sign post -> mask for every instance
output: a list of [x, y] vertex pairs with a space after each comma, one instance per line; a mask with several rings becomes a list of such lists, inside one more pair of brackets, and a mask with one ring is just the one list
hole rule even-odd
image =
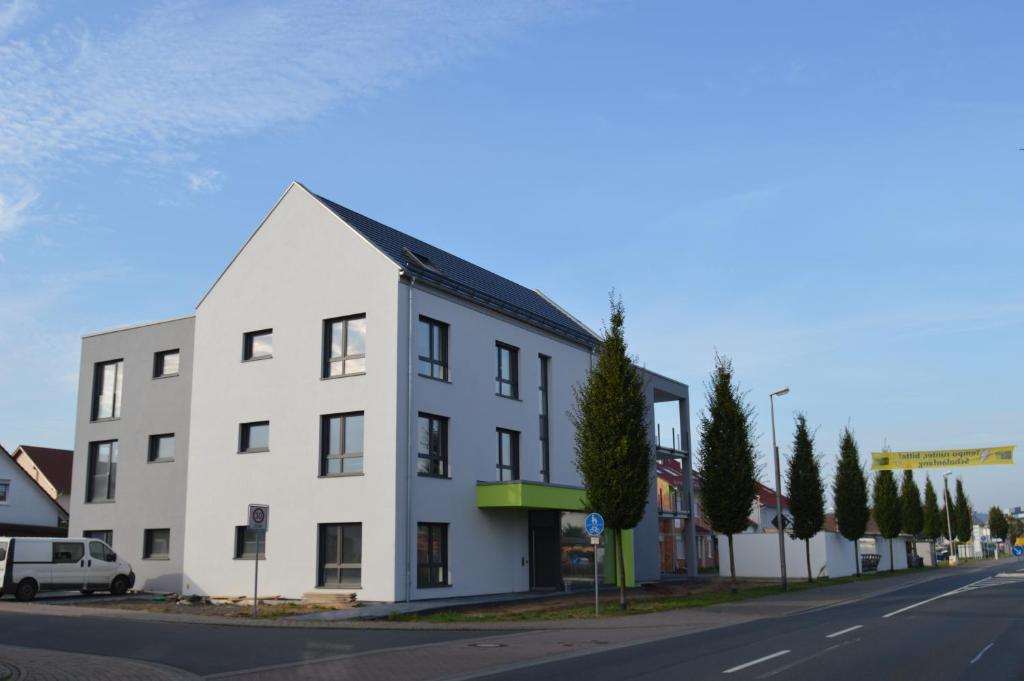
[[254, 577], [253, 618], [258, 617], [258, 567], [261, 547], [261, 543], [265, 544], [265, 536], [269, 522], [269, 505], [255, 504], [249, 504], [247, 516], [247, 529], [256, 534], [256, 550], [254, 564]]
[[599, 582], [597, 553], [600, 542], [600, 538], [605, 526], [603, 516], [597, 513], [590, 513], [585, 520], [585, 532], [590, 536], [593, 549], [594, 577], [594, 593], [595, 617], [599, 615]]

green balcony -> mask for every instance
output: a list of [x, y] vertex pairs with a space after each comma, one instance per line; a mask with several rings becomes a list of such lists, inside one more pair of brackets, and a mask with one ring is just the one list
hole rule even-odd
[[580, 512], [586, 510], [586, 493], [582, 488], [570, 486], [524, 481], [509, 481], [507, 482], [478, 482], [476, 490], [477, 506], [482, 509], [516, 509], [574, 511]]

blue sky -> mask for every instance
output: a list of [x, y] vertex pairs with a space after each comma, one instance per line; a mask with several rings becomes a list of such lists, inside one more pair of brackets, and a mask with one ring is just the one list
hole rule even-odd
[[[691, 384], [697, 413], [716, 350], [730, 357], [758, 413], [761, 452], [770, 452], [767, 392], [786, 383], [793, 389], [777, 409], [785, 451], [795, 410], [805, 410], [830, 474], [841, 427], [853, 426], [864, 454], [887, 443], [896, 450], [1024, 443], [1021, 353], [1024, 318], [1022, 187], [1024, 175], [1019, 4], [907, 3], [458, 2], [242, 3], [106, 3], [0, 0], [0, 443], [71, 446], [80, 335], [86, 331], [188, 313], [291, 180], [550, 295], [593, 326], [601, 325], [611, 286], [625, 298], [630, 346], [646, 366]], [[1024, 504], [1019, 472], [996, 468], [961, 471], [976, 507]]]

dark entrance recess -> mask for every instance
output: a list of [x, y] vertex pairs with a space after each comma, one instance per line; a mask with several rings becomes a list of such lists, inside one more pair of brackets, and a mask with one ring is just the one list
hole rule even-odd
[[535, 590], [556, 590], [561, 588], [560, 552], [560, 513], [556, 511], [529, 511], [530, 571], [530, 589]]

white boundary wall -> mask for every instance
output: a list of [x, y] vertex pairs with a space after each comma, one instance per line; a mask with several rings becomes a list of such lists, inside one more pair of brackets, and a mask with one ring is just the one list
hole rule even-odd
[[[736, 554], [736, 577], [781, 578], [779, 559], [778, 537], [777, 533], [734, 534], [733, 543]], [[854, 544], [835, 532], [821, 532], [810, 540], [810, 552], [812, 576], [816, 578], [822, 576], [838, 577], [855, 574]], [[787, 536], [784, 541], [788, 579], [807, 579], [805, 543]], [[720, 575], [729, 576], [729, 551], [728, 538], [724, 535], [718, 535]]]

